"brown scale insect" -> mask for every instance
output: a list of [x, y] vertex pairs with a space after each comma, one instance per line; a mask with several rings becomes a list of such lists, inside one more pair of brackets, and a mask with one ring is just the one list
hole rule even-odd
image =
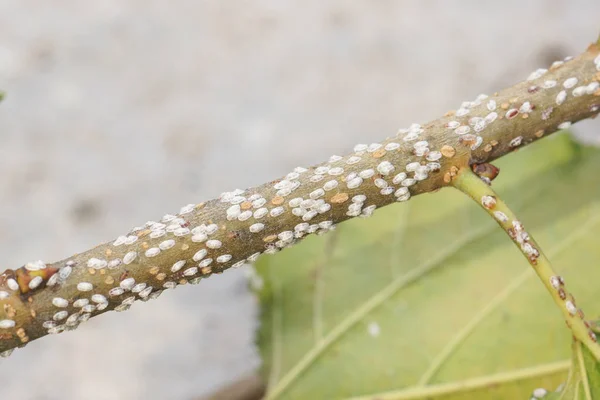
[[559, 288], [558, 290], [558, 294], [561, 299], [564, 300], [566, 299], [566, 293], [563, 288]]
[[473, 164], [472, 167], [473, 172], [481, 178], [485, 182], [490, 185], [493, 180], [497, 177], [500, 171], [497, 167], [489, 163], [483, 163], [479, 164]]

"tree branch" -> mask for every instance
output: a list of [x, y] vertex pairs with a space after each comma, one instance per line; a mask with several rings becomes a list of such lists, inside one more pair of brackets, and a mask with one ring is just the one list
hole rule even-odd
[[251, 189], [223, 193], [219, 199], [183, 207], [177, 215], [166, 215], [157, 222], [148, 222], [113, 241], [55, 263], [32, 262], [14, 270], [6, 270], [0, 276], [0, 352], [6, 355], [13, 349], [45, 335], [75, 329], [80, 323], [110, 310], [125, 311], [136, 300], [146, 300], [158, 297], [163, 290], [187, 283], [198, 283], [202, 278], [255, 260], [260, 254], [277, 252], [309, 234], [327, 232], [338, 223], [353, 217], [371, 215], [375, 208], [408, 200], [411, 196], [448, 186], [460, 169], [497, 158], [579, 120], [597, 115], [600, 109], [600, 63], [599, 46], [593, 45], [584, 53], [573, 60], [553, 64], [549, 71], [537, 70], [525, 81], [488, 97], [483, 95], [438, 119], [422, 126], [416, 124], [377, 144], [355, 146], [353, 153], [343, 157], [334, 156], [327, 162], [311, 168], [297, 168], [285, 177]]

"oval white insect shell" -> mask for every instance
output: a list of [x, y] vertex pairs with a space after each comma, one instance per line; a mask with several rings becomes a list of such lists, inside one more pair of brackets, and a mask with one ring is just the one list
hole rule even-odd
[[217, 249], [221, 247], [222, 246], [222, 242], [218, 240], [209, 240], [206, 242], [206, 246], [211, 249]]
[[453, 132], [458, 135], [463, 135], [469, 133], [471, 129], [468, 125], [464, 125], [459, 127]]
[[281, 189], [276, 192], [277, 197], [278, 196], [285, 197], [291, 194], [293, 187], [288, 188], [282, 189]]
[[68, 316], [68, 312], [66, 311], [60, 311], [56, 313], [55, 313], [53, 317], [53, 318], [55, 321], [59, 321], [64, 319]]
[[509, 146], [511, 147], [515, 147], [519, 146], [522, 142], [523, 137], [521, 136], [517, 136], [510, 141]]
[[199, 266], [200, 267], [206, 267], [210, 265], [212, 263], [213, 259], [212, 258], [208, 258], [203, 260], [198, 264]]
[[299, 232], [306, 231], [308, 228], [310, 224], [306, 223], [298, 223], [294, 228], [295, 231]]
[[522, 113], [530, 113], [532, 110], [531, 102], [527, 101], [523, 103], [519, 109], [519, 112]]
[[395, 167], [388, 161], [382, 161], [377, 167], [378, 172], [384, 175], [387, 175], [394, 171]]
[[0, 329], [9, 329], [14, 327], [15, 325], [15, 321], [8, 319], [3, 319], [5, 320], [0, 320]]
[[52, 303], [55, 307], [64, 308], [68, 307], [69, 302], [66, 299], [58, 297], [56, 297], [52, 299]]
[[322, 214], [327, 212], [331, 209], [331, 205], [329, 203], [325, 203], [321, 205], [317, 208], [318, 213]]
[[191, 241], [195, 243], [201, 243], [207, 240], [208, 238], [208, 236], [204, 233], [198, 232], [200, 233], [193, 234], [192, 238], [191, 236]]
[[159, 245], [159, 249], [162, 250], [166, 250], [170, 249], [175, 246], [176, 243], [175, 240], [171, 239], [163, 241]]
[[8, 279], [7, 279], [6, 283], [9, 289], [15, 291], [19, 290], [19, 286], [15, 279], [10, 278]]
[[385, 188], [389, 185], [388, 184], [384, 179], [378, 178], [374, 181], [375, 186], [376, 186], [381, 189]]
[[149, 236], [154, 239], [161, 237], [165, 235], [166, 235], [166, 230], [158, 230], [160, 231], [155, 231], [151, 232]]
[[393, 178], [392, 183], [396, 185], [401, 183], [403, 180], [407, 178], [407, 174], [404, 172], [402, 172], [398, 174]]
[[476, 141], [476, 143], [471, 146], [471, 150], [475, 150], [480, 147], [483, 142], [483, 138], [481, 136], [477, 136]]
[[90, 291], [93, 289], [93, 285], [91, 283], [85, 282], [81, 282], [77, 284], [77, 289], [80, 291], [85, 292]]
[[[53, 321], [46, 321], [42, 324], [43, 328], [48, 329], [56, 327], [57, 324]], [[76, 315], [75, 313], [74, 315]]]
[[107, 302], [107, 300], [105, 296], [100, 294], [95, 294], [91, 296], [91, 300], [96, 303], [102, 303]]
[[315, 183], [320, 181], [324, 179], [324, 175], [320, 174], [314, 174], [310, 179], [311, 182]]
[[292, 199], [288, 202], [288, 205], [291, 207], [298, 207], [301, 203], [303, 200], [303, 198], [299, 197]]
[[410, 172], [414, 172], [420, 165], [420, 163], [418, 162], [410, 162], [412, 163], [408, 163], [405, 167], [406, 171]]
[[417, 132], [409, 132], [403, 137], [403, 141], [407, 142], [415, 140], [419, 138], [419, 133]]
[[32, 279], [31, 279], [28, 285], [29, 288], [33, 290], [34, 289], [35, 289], [43, 282], [43, 278], [40, 276], [36, 276]]
[[537, 79], [544, 75], [547, 71], [547, 69], [540, 68], [538, 69], [532, 73], [531, 73], [527, 79], [529, 81]]
[[432, 151], [427, 154], [426, 159], [429, 161], [436, 161], [440, 159], [441, 159], [442, 155], [440, 151]]
[[145, 283], [137, 283], [131, 290], [131, 292], [136, 293], [138, 293], [142, 291], [146, 288], [147, 284]]
[[192, 276], [198, 273], [198, 268], [196, 267], [191, 267], [187, 269], [183, 272], [184, 277], [185, 276]]
[[149, 258], [151, 258], [159, 255], [161, 251], [160, 249], [155, 247], [156, 248], [151, 248], [145, 251], [145, 256]]
[[202, 249], [198, 251], [193, 255], [192, 259], [197, 262], [204, 258], [207, 254], [207, 250], [206, 249]]
[[132, 263], [135, 259], [137, 256], [137, 252], [133, 251], [126, 253], [125, 256], [123, 258], [123, 263], [127, 265]]
[[367, 150], [369, 152], [374, 152], [380, 148], [382, 147], [382, 145], [378, 143], [373, 143], [371, 144], [370, 144]]
[[591, 83], [586, 87], [586, 93], [590, 95], [595, 93], [600, 87], [600, 83], [596, 81], [595, 81]]
[[564, 123], [559, 124], [557, 128], [562, 130], [563, 129], [567, 129], [573, 124], [569, 121], [562, 122]]
[[253, 213], [251, 212], [253, 211], [247, 210], [243, 212], [238, 216], [238, 220], [241, 221], [245, 221], [252, 217]]
[[225, 263], [231, 260], [232, 259], [232, 255], [228, 254], [224, 254], [216, 258], [216, 261], [219, 263]]
[[127, 278], [121, 281], [119, 285], [122, 289], [127, 290], [131, 290], [135, 284], [135, 279], [131, 277], [129, 278]]
[[61, 268], [58, 273], [61, 280], [66, 280], [70, 275], [72, 271], [72, 267], [70, 266], [66, 266], [62, 268]]
[[352, 197], [351, 201], [354, 203], [364, 203], [367, 199], [367, 197], [366, 196], [361, 194], [362, 195], [356, 195]]
[[325, 190], [320, 188], [311, 192], [309, 195], [312, 199], [317, 199], [320, 197], [324, 196], [325, 192]]
[[210, 224], [206, 226], [206, 234], [211, 235], [217, 232], [218, 228], [219, 227], [215, 224]]
[[363, 180], [361, 177], [357, 177], [347, 182], [347, 186], [349, 189], [353, 189], [357, 188], [362, 184]]
[[114, 297], [122, 295], [124, 293], [124, 289], [123, 289], [120, 287], [116, 287], [109, 290], [109, 295], [112, 297]]
[[508, 217], [503, 212], [499, 211], [495, 211], [494, 213], [494, 217], [498, 220], [502, 222], [504, 222], [508, 221]]
[[[323, 189], [326, 191], [329, 191], [335, 189], [338, 185], [339, 183], [335, 180], [330, 180], [323, 185]], [[290, 203], [290, 206], [294, 207], [296, 206], [292, 206]]]
[[88, 304], [89, 304], [89, 300], [85, 298], [84, 298], [76, 300], [73, 304], [73, 307], [80, 308]]
[[402, 186], [409, 187], [415, 184], [416, 182], [416, 180], [411, 178], [406, 178], [408, 179], [405, 179], [401, 182]]
[[[311, 211], [307, 211], [302, 217], [303, 221], [308, 221], [315, 217], [318, 213], [318, 212], [314, 210], [309, 210]], [[359, 177], [358, 179], [360, 179]]]
[[261, 254], [260, 252], [255, 252], [257, 253], [254, 253], [250, 256], [247, 259], [247, 261], [251, 263], [256, 261]]
[[67, 318], [66, 323], [69, 326], [73, 326], [77, 325], [79, 314], [72, 314]]
[[135, 243], [138, 239], [139, 238], [135, 235], [129, 235], [131, 236], [127, 236], [124, 244], [129, 245], [131, 245]]
[[470, 111], [469, 109], [465, 108], [460, 108], [456, 111], [455, 115], [459, 117], [467, 115]]
[[318, 175], [323, 175], [327, 173], [329, 171], [330, 167], [328, 166], [320, 166], [315, 169], [314, 173]]
[[563, 90], [559, 92], [556, 97], [556, 104], [559, 105], [563, 104], [567, 97], [567, 92]]
[[346, 164], [351, 165], [355, 164], [361, 161], [361, 157], [355, 156], [351, 156], [346, 160]]
[[259, 219], [265, 217], [268, 213], [268, 209], [263, 207], [259, 209], [254, 212], [254, 217], [255, 219]]
[[401, 202], [409, 200], [411, 196], [410, 193], [406, 193], [405, 195], [397, 197], [396, 201]]
[[264, 228], [264, 224], [260, 223], [255, 223], [249, 227], [249, 231], [253, 233], [257, 233], [263, 230]]
[[396, 150], [401, 147], [399, 143], [391, 142], [387, 144], [386, 143], [385, 147], [384, 147], [386, 151], [391, 151]]
[[406, 195], [409, 191], [410, 190], [406, 187], [400, 187], [399, 190], [398, 188], [394, 194], [396, 197], [400, 197]]
[[145, 298], [152, 292], [153, 288], [151, 286], [142, 290], [139, 294], [139, 295], [141, 298]]
[[566, 300], [565, 302], [565, 306], [567, 310], [571, 315], [575, 315], [577, 313], [577, 309], [573, 303], [569, 300]]
[[572, 88], [578, 83], [578, 79], [576, 77], [572, 77], [567, 79], [566, 79], [563, 84], [564, 87], [568, 89]]
[[[367, 179], [370, 178], [375, 175], [375, 171], [372, 169], [367, 169], [360, 172], [359, 172], [358, 176], [363, 179]], [[346, 179], [348, 181], [349, 181], [355, 178], [355, 176], [350, 177], [349, 175]]]

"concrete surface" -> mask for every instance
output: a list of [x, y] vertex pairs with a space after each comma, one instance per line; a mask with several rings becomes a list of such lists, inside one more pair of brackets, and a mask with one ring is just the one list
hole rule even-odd
[[[501, 2], [463, 1], [288, 1], [110, 0], [0, 0], [0, 88], [9, 94], [0, 109], [0, 269], [41, 258], [49, 262], [116, 236], [145, 220], [154, 219], [189, 202], [206, 199], [233, 188], [250, 186], [281, 175], [298, 165], [307, 165], [348, 150], [357, 142], [369, 142], [395, 133], [398, 128], [432, 119], [465, 101], [525, 78], [532, 70], [585, 48], [600, 31], [600, 1], [505, 0]], [[260, 363], [252, 340], [259, 308], [246, 287], [243, 271], [232, 271], [198, 285], [165, 293], [159, 301], [134, 306], [128, 313], [113, 313], [89, 322], [76, 331], [34, 342], [0, 364], [0, 399], [89, 399], [193, 399], [253, 369]], [[597, 120], [585, 128], [591, 134], [600, 128]]]

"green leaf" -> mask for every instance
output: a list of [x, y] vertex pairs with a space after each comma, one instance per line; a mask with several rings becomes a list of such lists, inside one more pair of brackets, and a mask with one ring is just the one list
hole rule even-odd
[[[334, 233], [311, 238], [278, 254], [261, 258], [256, 267], [264, 283], [259, 294], [262, 306], [259, 342], [271, 398], [292, 399], [333, 399], [365, 396], [370, 399], [529, 399], [535, 387], [555, 388], [568, 377], [571, 335], [554, 304], [518, 250], [488, 216], [460, 192], [446, 188], [438, 193], [416, 197], [409, 202], [379, 209], [371, 219], [355, 219], [340, 225]], [[600, 151], [575, 145], [566, 135], [552, 136], [499, 161], [502, 172], [493, 185], [516, 212], [562, 274], [588, 316], [600, 315], [600, 303], [596, 301], [600, 276], [600, 246], [596, 245], [600, 227]]]
[[572, 366], [567, 381], [561, 390], [544, 397], [544, 400], [590, 400], [600, 398], [600, 365], [588, 349], [580, 343], [575, 341], [573, 344], [572, 361]]

